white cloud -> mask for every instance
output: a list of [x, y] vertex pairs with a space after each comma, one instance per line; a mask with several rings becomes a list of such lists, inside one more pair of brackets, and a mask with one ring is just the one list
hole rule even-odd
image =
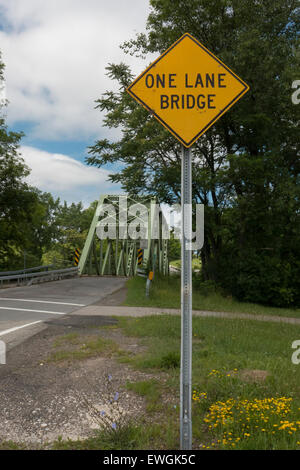
[[125, 62], [132, 66], [135, 74], [141, 72], [149, 62], [125, 55], [119, 46], [124, 41], [134, 37], [136, 32], [144, 30], [146, 19], [149, 13], [149, 0], [112, 0], [108, 2], [104, 0], [0, 0], [0, 13], [7, 26], [0, 33], [0, 47], [6, 67], [5, 75], [7, 86], [7, 96], [10, 102], [8, 110], [8, 122], [11, 126], [17, 121], [30, 121], [34, 126], [31, 138], [52, 139], [84, 139], [107, 133], [101, 127], [101, 116], [98, 110], [94, 110], [94, 101], [107, 89], [112, 89], [112, 84], [105, 74], [105, 68], [109, 62]]
[[55, 196], [60, 198], [69, 202], [77, 202], [82, 201], [86, 205], [98, 198], [100, 194], [112, 193], [114, 194], [120, 192], [118, 185], [113, 184], [107, 181], [109, 171], [93, 167], [89, 167], [74, 159], [62, 154], [53, 154], [33, 147], [23, 146], [19, 149], [25, 161], [31, 170], [31, 173], [27, 179], [28, 183], [38, 188], [43, 191], [50, 192]]

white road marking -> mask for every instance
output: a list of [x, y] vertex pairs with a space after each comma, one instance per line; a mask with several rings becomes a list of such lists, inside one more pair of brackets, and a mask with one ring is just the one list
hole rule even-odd
[[0, 297], [0, 300], [16, 301], [27, 302], [31, 302], [44, 303], [61, 305], [80, 306], [84, 307], [86, 305], [84, 304], [71, 303], [59, 302], [52, 301], [36, 300], [24, 299], [14, 298], [10, 298]]
[[0, 331], [0, 336], [2, 336], [13, 332], [20, 329], [33, 325], [43, 322], [41, 321], [38, 321], [34, 322], [20, 326], [5, 330], [1, 332]]
[[5, 310], [23, 311], [26, 312], [44, 313], [50, 314], [63, 315], [64, 315], [68, 312], [56, 312], [43, 310], [39, 310], [27, 309], [20, 308], [4, 307], [0, 307], [0, 309]]

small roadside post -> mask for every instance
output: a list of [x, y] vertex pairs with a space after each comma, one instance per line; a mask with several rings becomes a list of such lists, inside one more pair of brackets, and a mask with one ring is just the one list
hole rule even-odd
[[185, 33], [153, 62], [127, 89], [128, 93], [148, 110], [155, 118], [179, 140], [182, 146], [181, 198], [181, 354], [180, 393], [180, 446], [182, 450], [192, 450], [192, 418], [191, 414], [192, 394], [192, 248], [192, 159], [191, 146], [226, 112], [249, 90], [249, 86], [242, 80], [208, 49], [189, 33]]
[[149, 297], [150, 291], [150, 286], [153, 279], [154, 274], [153, 271], [150, 271], [147, 278], [146, 285], [146, 297]]
[[144, 249], [140, 248], [137, 250], [138, 266], [141, 266], [143, 262], [143, 250]]
[[80, 250], [78, 249], [76, 249], [74, 253], [74, 265], [77, 266], [78, 266], [80, 258]]

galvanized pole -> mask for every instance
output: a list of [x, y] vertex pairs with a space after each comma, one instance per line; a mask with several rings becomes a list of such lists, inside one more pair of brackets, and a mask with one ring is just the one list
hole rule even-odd
[[191, 401], [192, 349], [192, 253], [189, 244], [191, 242], [192, 226], [192, 178], [191, 151], [182, 145], [182, 164], [181, 187], [181, 266], [181, 368], [180, 391], [180, 445], [182, 450], [188, 450], [192, 449], [192, 432]]

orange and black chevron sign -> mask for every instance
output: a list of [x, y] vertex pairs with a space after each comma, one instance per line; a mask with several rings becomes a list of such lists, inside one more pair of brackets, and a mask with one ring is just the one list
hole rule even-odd
[[143, 259], [143, 249], [138, 249], [138, 265], [142, 265]]
[[74, 255], [74, 262], [75, 266], [78, 266], [79, 261], [80, 257], [80, 250], [78, 249], [76, 249]]

